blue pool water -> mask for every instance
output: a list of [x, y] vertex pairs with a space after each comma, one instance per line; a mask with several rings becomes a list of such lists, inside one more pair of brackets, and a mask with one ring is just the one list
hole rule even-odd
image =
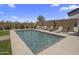
[[34, 54], [36, 54], [49, 47], [50, 46], [63, 39], [64, 37], [51, 34], [45, 33], [40, 31], [32, 30], [19, 30], [21, 31], [16, 31], [16, 32], [19, 36], [31, 50]]

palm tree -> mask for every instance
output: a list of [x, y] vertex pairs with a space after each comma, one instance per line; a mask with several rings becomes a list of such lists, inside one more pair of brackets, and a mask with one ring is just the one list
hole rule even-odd
[[39, 17], [37, 18], [40, 23], [41, 21], [43, 27], [44, 25], [45, 18], [44, 17], [40, 15], [41, 16], [37, 16]]

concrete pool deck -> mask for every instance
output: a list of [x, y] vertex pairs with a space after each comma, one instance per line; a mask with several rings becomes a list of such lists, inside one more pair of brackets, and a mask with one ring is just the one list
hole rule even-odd
[[10, 33], [11, 42], [12, 52], [13, 55], [30, 55], [28, 54], [33, 55], [33, 53], [31, 51], [22, 40], [21, 38], [20, 40], [20, 38], [16, 33], [15, 31], [11, 30]]
[[[58, 35], [64, 36], [67, 38], [64, 38], [64, 39], [49, 47], [45, 49], [36, 55], [71, 55], [69, 54], [74, 55], [78, 55], [79, 53], [79, 36], [71, 36], [66, 34], [60, 33], [56, 33], [42, 30], [38, 30], [41, 31], [49, 33], [52, 33]], [[12, 54], [15, 55], [34, 55], [30, 49], [28, 47], [16, 33], [14, 30], [10, 30], [11, 46], [12, 48]]]

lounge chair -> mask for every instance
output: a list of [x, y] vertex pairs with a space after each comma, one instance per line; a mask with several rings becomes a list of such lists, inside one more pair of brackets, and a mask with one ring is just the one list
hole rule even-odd
[[79, 31], [78, 27], [73, 27], [73, 31], [76, 32], [78, 32]]
[[47, 26], [44, 26], [43, 29], [46, 30], [47, 30]]
[[56, 31], [59, 32], [66, 33], [71, 31], [71, 27], [64, 27], [60, 26], [59, 28], [60, 29]]
[[42, 26], [41, 28], [43, 31], [44, 27], [44, 26]]
[[59, 26], [59, 29], [53, 32], [62, 32], [63, 28], [62, 26]]
[[37, 29], [41, 29], [42, 28], [38, 25], [37, 24]]
[[40, 28], [38, 24], [37, 27], [38, 30]]
[[52, 26], [47, 30], [51, 31], [55, 28]]
[[72, 35], [79, 36], [78, 29], [78, 27], [73, 27], [73, 31], [72, 32], [68, 32], [67, 34]]

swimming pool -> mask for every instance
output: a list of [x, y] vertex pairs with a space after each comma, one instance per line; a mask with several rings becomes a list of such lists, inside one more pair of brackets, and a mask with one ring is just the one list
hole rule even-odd
[[63, 39], [65, 37], [56, 35], [43, 32], [34, 30], [18, 30], [20, 31], [16, 31], [16, 32], [19, 36], [25, 43], [30, 49], [34, 54], [37, 54], [50, 46]]

